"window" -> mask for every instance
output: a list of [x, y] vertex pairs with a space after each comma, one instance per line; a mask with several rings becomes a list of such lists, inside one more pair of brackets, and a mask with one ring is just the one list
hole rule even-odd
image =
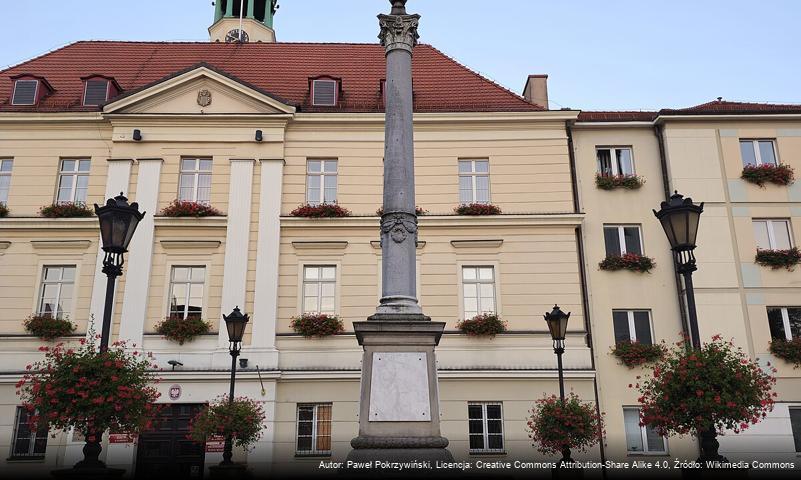
[[336, 281], [336, 266], [304, 266], [303, 273], [303, 313], [321, 313], [334, 314], [336, 309], [335, 301]]
[[756, 243], [758, 249], [777, 249], [784, 250], [792, 248], [791, 232], [789, 220], [779, 219], [762, 219], [753, 221]]
[[10, 187], [12, 169], [13, 167], [13, 160], [9, 159], [0, 159], [0, 204], [7, 204]]
[[337, 199], [337, 160], [309, 160], [307, 163], [307, 190], [306, 199], [309, 204], [316, 205], [323, 203], [336, 203]]
[[307, 404], [305, 405], [298, 405], [297, 414], [297, 430], [296, 453], [298, 455], [322, 456], [331, 454], [331, 428], [332, 404]]
[[338, 82], [335, 80], [313, 80], [312, 85], [312, 103], [316, 106], [336, 106], [338, 99]]
[[464, 313], [465, 318], [471, 318], [479, 314], [496, 312], [494, 271], [494, 267], [490, 266], [464, 266], [462, 270]]
[[500, 453], [504, 452], [502, 403], [482, 403], [472, 402], [468, 404], [469, 430], [469, 449], [470, 453]]
[[93, 80], [87, 80], [85, 83], [84, 99], [83, 104], [86, 106], [97, 106], [106, 102], [107, 100], [109, 88], [109, 81], [104, 79], [97, 79]]
[[203, 302], [205, 278], [205, 272], [206, 268], [203, 266], [173, 266], [171, 273], [169, 296], [169, 315], [184, 318], [191, 316], [201, 317], [203, 312]]
[[14, 86], [14, 90], [12, 98], [12, 105], [34, 105], [37, 99], [39, 86], [39, 80], [16, 80]]
[[44, 266], [39, 299], [38, 312], [39, 315], [49, 315], [53, 317], [62, 318], [71, 312], [76, 266]]
[[740, 140], [740, 146], [743, 165], [760, 165], [765, 164], [776, 165], [777, 161], [774, 140], [770, 139], [751, 139], [747, 140]]
[[797, 453], [801, 453], [801, 408], [790, 408], [789, 410], [791, 422], [791, 426], [795, 445], [795, 450]]
[[57, 196], [57, 202], [61, 203], [66, 202], [74, 202], [85, 203], [86, 201], [90, 167], [90, 160], [86, 159], [62, 159], [59, 179], [59, 184]]
[[22, 407], [17, 407], [13, 436], [11, 457], [41, 457], [45, 455], [48, 433], [47, 427], [43, 427], [33, 432], [29, 423], [30, 415], [28, 411]]
[[768, 307], [767, 309], [770, 332], [773, 339], [790, 340], [794, 338], [801, 338], [801, 307]]
[[489, 160], [459, 160], [458, 164], [459, 178], [459, 185], [460, 203], [464, 204], [477, 203], [486, 204], [490, 202], [489, 178]]
[[652, 344], [653, 341], [651, 329], [650, 312], [645, 310], [615, 310], [613, 313], [613, 322], [615, 338], [616, 343], [627, 341], [634, 341], [645, 344]]
[[629, 147], [604, 147], [596, 149], [598, 172], [603, 175], [631, 175], [635, 174], [632, 156], [632, 149]]
[[607, 256], [612, 255], [622, 255], [628, 253], [635, 253], [642, 256], [643, 250], [639, 226], [607, 226], [604, 226], [604, 236]]
[[198, 202], [208, 204], [210, 200], [212, 168], [212, 160], [200, 158], [183, 158], [181, 161], [179, 185], [179, 195], [178, 199], [182, 201]]
[[658, 434], [651, 426], [640, 426], [640, 408], [624, 408], [624, 421], [628, 453], [640, 453], [663, 454], [667, 453], [666, 439]]

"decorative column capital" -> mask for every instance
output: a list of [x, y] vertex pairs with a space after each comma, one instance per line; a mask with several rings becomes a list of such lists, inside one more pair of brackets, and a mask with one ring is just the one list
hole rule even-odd
[[413, 48], [416, 46], [419, 35], [417, 31], [420, 15], [385, 15], [383, 14], [378, 16], [380, 26], [381, 30], [378, 37], [385, 48], [387, 53], [397, 49], [405, 50], [411, 53]]

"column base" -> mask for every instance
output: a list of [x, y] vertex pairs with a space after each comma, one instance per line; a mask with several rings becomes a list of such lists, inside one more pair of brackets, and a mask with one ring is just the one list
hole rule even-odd
[[[341, 471], [347, 474], [373, 474], [377, 472], [407, 476], [409, 471], [426, 472], [427, 476], [437, 472], [437, 462], [444, 463], [454, 462], [454, 458], [446, 448], [414, 447], [410, 444], [406, 447], [399, 446], [395, 448], [355, 448], [354, 444], [360, 437], [351, 441], [354, 448], [348, 455], [344, 466]], [[418, 439], [399, 439], [399, 443], [405, 443], [404, 440], [414, 440], [410, 443], [415, 443]], [[403, 464], [403, 470], [398, 469], [398, 462]], [[443, 440], [446, 446], [448, 441], [441, 437], [436, 437]]]

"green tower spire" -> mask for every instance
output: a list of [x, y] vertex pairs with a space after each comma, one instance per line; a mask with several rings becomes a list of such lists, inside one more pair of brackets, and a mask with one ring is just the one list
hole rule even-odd
[[215, 23], [224, 18], [240, 18], [240, 8], [242, 17], [255, 20], [271, 28], [273, 27], [273, 19], [278, 7], [278, 0], [215, 0]]

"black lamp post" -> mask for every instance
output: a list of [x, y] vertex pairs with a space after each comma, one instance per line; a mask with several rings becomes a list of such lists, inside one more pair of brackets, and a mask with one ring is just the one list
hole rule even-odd
[[[224, 320], [227, 328], [229, 340], [229, 351], [232, 358], [230, 383], [229, 398], [229, 404], [232, 404], [234, 399], [237, 358], [241, 351], [241, 344], [246, 326], [249, 320], [249, 316], [241, 313], [240, 309], [237, 307], [227, 316], [223, 315]], [[232, 436], [226, 436], [223, 456], [223, 460], [219, 466], [233, 466], [232, 457]]]
[[[692, 277], [692, 273], [697, 270], [696, 260], [694, 254], [699, 223], [704, 204], [696, 205], [691, 198], [685, 198], [676, 191], [667, 201], [661, 203], [660, 211], [653, 210], [655, 215], [661, 223], [673, 251], [677, 272], [683, 276], [688, 310], [691, 345], [693, 349], [700, 349], [701, 345]], [[703, 466], [708, 461], [715, 461], [728, 462], [725, 458], [718, 453], [719, 443], [716, 439], [717, 435], [714, 427], [699, 433], [699, 441], [702, 454], [698, 460]]]
[[[570, 312], [566, 314], [562, 311], [558, 305], [555, 305], [552, 311], [545, 314], [544, 318], [548, 326], [553, 342], [554, 351], [557, 356], [558, 376], [559, 381], [560, 399], [563, 406], [565, 399], [564, 379], [562, 357], [565, 350], [565, 339]], [[562, 447], [562, 458], [559, 465], [560, 467], [572, 462], [570, 447], [565, 443]]]

